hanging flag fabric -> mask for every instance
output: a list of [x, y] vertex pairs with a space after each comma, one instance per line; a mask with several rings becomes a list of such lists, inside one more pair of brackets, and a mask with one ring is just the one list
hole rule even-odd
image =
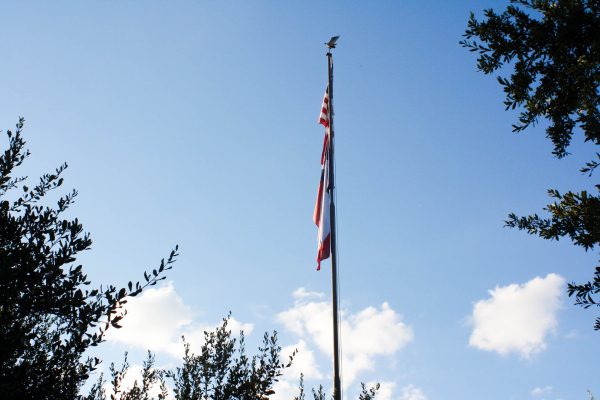
[[325, 126], [326, 130], [321, 158], [321, 176], [319, 184], [313, 219], [318, 228], [318, 242], [317, 265], [317, 270], [320, 270], [320, 265], [322, 260], [329, 258], [330, 254], [331, 240], [330, 207], [329, 168], [329, 103], [328, 92], [326, 90], [319, 119], [319, 123]]
[[324, 96], [319, 119], [319, 123], [328, 128], [329, 126], [329, 93], [328, 87], [325, 92]]

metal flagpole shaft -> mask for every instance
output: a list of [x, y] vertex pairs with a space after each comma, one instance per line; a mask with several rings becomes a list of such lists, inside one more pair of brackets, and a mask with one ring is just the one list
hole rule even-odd
[[328, 64], [329, 129], [329, 177], [330, 205], [331, 241], [332, 282], [333, 331], [334, 363], [334, 400], [341, 400], [340, 360], [339, 341], [339, 326], [338, 303], [337, 268], [336, 239], [336, 219], [335, 214], [334, 191], [335, 184], [334, 177], [334, 124], [333, 117], [334, 113], [333, 100], [333, 62], [331, 49], [327, 52]]

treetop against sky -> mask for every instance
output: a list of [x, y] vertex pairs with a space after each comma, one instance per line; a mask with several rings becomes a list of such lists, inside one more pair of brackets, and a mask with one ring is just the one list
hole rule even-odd
[[284, 357], [296, 348], [299, 355], [276, 387], [276, 399], [293, 398], [301, 371], [308, 387], [331, 381], [330, 273], [328, 260], [315, 272], [316, 228], [311, 220], [319, 175], [323, 128], [316, 122], [328, 76], [324, 42], [334, 35], [341, 35], [335, 50], [336, 170], [344, 393], [358, 394], [360, 382], [382, 382], [379, 399], [583, 399], [587, 389], [600, 394], [594, 357], [600, 349], [597, 333], [593, 331], [594, 311], [575, 308], [566, 293], [566, 283], [588, 281], [598, 253], [575, 248], [566, 238], [551, 242], [503, 227], [508, 214], [526, 215], [547, 205], [547, 189], [592, 191], [594, 181], [578, 171], [598, 150], [575, 132], [567, 158], [554, 159], [543, 121], [521, 133], [511, 133], [518, 112], [504, 111], [504, 92], [495, 79], [476, 72], [476, 57], [459, 45], [471, 11], [480, 19], [484, 8], [506, 9], [505, 1], [315, 2], [235, 1], [125, 2], [28, 2], [3, 5], [0, 118], [6, 131], [24, 115], [26, 144], [33, 154], [19, 172], [33, 179], [67, 162], [64, 189], [76, 188], [79, 194], [68, 215], [78, 218], [93, 239], [93, 248], [77, 257], [92, 282], [124, 286], [179, 245], [179, 257], [163, 285], [147, 290], [131, 301], [121, 330], [109, 330], [106, 343], [97, 348], [104, 371], [128, 349], [133, 371], [141, 365], [147, 348], [156, 353], [156, 366], [175, 366], [183, 354], [182, 335], [198, 349], [205, 329], [214, 327], [232, 310], [231, 329], [245, 331], [249, 349], [260, 343], [263, 331], [278, 330]]

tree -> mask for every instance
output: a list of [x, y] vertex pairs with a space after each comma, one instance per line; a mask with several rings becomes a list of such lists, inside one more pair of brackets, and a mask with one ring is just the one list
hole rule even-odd
[[[380, 384], [378, 383], [371, 387], [367, 387], [365, 383], [361, 383], [361, 391], [359, 394], [359, 400], [372, 400], [375, 398], [377, 393], [380, 388]], [[326, 400], [326, 395], [323, 386], [319, 385], [317, 389], [313, 388], [311, 389], [313, 400]], [[300, 378], [299, 389], [299, 395], [295, 396], [293, 400], [306, 400], [306, 397], [303, 380], [303, 374]]]
[[[168, 392], [165, 377], [171, 382], [175, 400], [266, 400], [276, 392], [272, 389], [286, 368], [291, 367], [296, 351], [291, 354], [286, 362], [281, 361], [281, 348], [278, 344], [277, 332], [265, 333], [257, 354], [251, 357], [246, 356], [244, 332], [240, 332], [239, 338], [234, 337], [228, 328], [229, 316], [223, 319], [222, 324], [213, 331], [204, 331], [204, 342], [196, 356], [183, 337], [184, 354], [181, 366], [171, 370], [154, 369], [154, 356], [149, 352], [142, 371], [140, 383], [136, 380], [131, 388], [122, 388], [122, 381], [128, 370], [127, 353], [122, 367], [118, 369], [111, 365], [110, 400], [148, 400], [153, 399], [162, 400], [167, 398]], [[84, 400], [107, 400], [103, 375], [99, 379]], [[358, 400], [373, 400], [379, 388], [379, 384], [369, 388], [363, 383]], [[325, 400], [326, 395], [322, 385], [312, 390], [313, 400]], [[304, 382], [301, 375], [298, 395], [293, 400], [305, 400]], [[155, 391], [155, 396], [150, 392]]]
[[62, 176], [68, 165], [62, 165], [52, 173], [44, 174], [33, 188], [28, 188], [26, 177], [14, 176], [15, 171], [29, 156], [22, 134], [24, 121], [21, 117], [14, 132], [7, 130], [8, 146], [0, 156], [0, 399], [76, 399], [81, 386], [100, 362], [97, 358], [84, 357], [84, 351], [101, 343], [107, 328], [120, 328], [119, 321], [125, 316], [122, 307], [130, 296], [136, 296], [145, 288], [163, 279], [165, 271], [171, 269], [176, 257], [177, 246], [152, 274], [144, 273], [144, 283], [128, 283], [127, 288], [118, 289], [112, 285], [92, 289], [82, 266], [75, 264], [77, 254], [90, 248], [92, 242], [77, 218], [70, 220], [63, 217], [78, 195], [75, 190], [61, 197], [53, 208], [45, 203], [46, 196], [64, 184]]
[[[203, 344], [198, 355], [193, 353], [189, 344], [183, 337], [184, 354], [181, 366], [171, 370], [154, 369], [154, 356], [149, 352], [142, 371], [142, 380], [139, 384], [137, 379], [132, 387], [124, 389], [120, 386], [128, 370], [127, 355], [121, 368], [117, 369], [111, 364], [111, 400], [147, 400], [154, 397], [150, 393], [159, 384], [159, 390], [155, 398], [161, 400], [167, 397], [166, 377], [172, 383], [174, 398], [180, 400], [204, 399], [221, 400], [237, 399], [244, 400], [265, 400], [274, 393], [273, 386], [286, 368], [291, 366], [295, 351], [284, 364], [281, 360], [281, 348], [277, 342], [277, 333], [264, 333], [262, 346], [258, 350], [258, 354], [251, 357], [246, 356], [244, 332], [240, 332], [239, 338], [233, 337], [232, 332], [228, 329], [229, 317], [223, 319], [222, 324], [213, 331], [205, 331]], [[107, 397], [103, 388], [105, 379], [101, 376], [85, 400], [103, 400]]]
[[[155, 368], [155, 359], [153, 354], [149, 351], [146, 361], [144, 361], [141, 376], [142, 379], [141, 384], [136, 380], [131, 388], [123, 388], [122, 383], [129, 370], [129, 364], [127, 358], [127, 354], [125, 352], [124, 361], [120, 369], [116, 368], [114, 363], [111, 363], [110, 368], [111, 378], [110, 385], [112, 389], [110, 395], [110, 400], [149, 400], [152, 396], [150, 392], [158, 386], [157, 400], [165, 400], [168, 396], [168, 391], [165, 380], [165, 375], [164, 371]], [[106, 400], [106, 392], [104, 376], [101, 374], [97, 382], [92, 386], [88, 395], [84, 397], [84, 400]]]
[[[600, 0], [511, 0], [511, 5], [500, 15], [489, 9], [484, 12], [485, 19], [480, 23], [472, 12], [461, 45], [478, 54], [477, 68], [485, 74], [490, 74], [503, 68], [511, 70], [510, 77], [497, 77], [505, 93], [505, 110], [518, 108], [520, 112], [517, 123], [513, 125], [513, 132], [520, 132], [544, 119], [548, 122], [546, 134], [554, 146], [553, 154], [559, 159], [568, 155], [568, 147], [574, 134], [581, 131], [586, 141], [596, 146], [600, 144], [600, 117], [598, 88], [600, 81]], [[569, 237], [574, 244], [588, 250], [596, 249], [600, 244], [600, 196], [585, 191], [561, 193], [553, 188], [547, 192], [554, 202], [544, 208], [550, 217], [540, 217], [537, 213], [523, 218], [511, 213], [506, 222], [506, 226], [520, 229], [549, 240], [558, 240], [562, 237]], [[569, 283], [567, 291], [570, 296], [575, 296], [575, 304], [585, 307], [600, 306], [600, 266], [596, 266], [593, 280], [583, 284]], [[600, 163], [600, 154], [596, 153], [598, 159], [592, 160], [581, 168], [581, 172], [590, 176]], [[600, 329], [600, 318], [596, 318], [595, 329]], [[595, 185], [596, 190], [600, 192], [600, 185]]]
[[287, 363], [281, 363], [280, 358], [281, 348], [277, 343], [277, 333], [264, 334], [262, 347], [259, 347], [259, 354], [250, 358], [246, 355], [244, 333], [240, 332], [239, 341], [232, 337], [231, 332], [227, 327], [229, 318], [225, 318], [221, 326], [212, 332], [204, 332], [204, 343], [201, 348], [200, 354], [196, 355], [191, 352], [190, 345], [184, 341], [185, 351], [182, 366], [166, 373], [174, 382], [175, 400], [208, 399], [218, 400], [239, 399], [255, 400], [260, 399], [267, 399], [270, 395], [274, 394], [273, 387], [284, 369], [290, 367], [295, 353], [290, 356]]

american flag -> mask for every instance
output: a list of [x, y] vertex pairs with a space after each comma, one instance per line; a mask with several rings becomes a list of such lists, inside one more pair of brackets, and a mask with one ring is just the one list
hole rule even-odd
[[327, 128], [329, 127], [329, 94], [328, 87], [325, 92], [321, 109], [321, 112], [319, 118], [319, 123], [323, 125]]
[[318, 228], [318, 241], [317, 270], [320, 270], [320, 265], [322, 260], [329, 258], [330, 254], [331, 240], [330, 211], [329, 169], [329, 127], [330, 115], [328, 89], [327, 89], [324, 96], [319, 119], [319, 123], [323, 125], [326, 129], [321, 158], [321, 176], [318, 189], [318, 193], [314, 212], [313, 219]]

